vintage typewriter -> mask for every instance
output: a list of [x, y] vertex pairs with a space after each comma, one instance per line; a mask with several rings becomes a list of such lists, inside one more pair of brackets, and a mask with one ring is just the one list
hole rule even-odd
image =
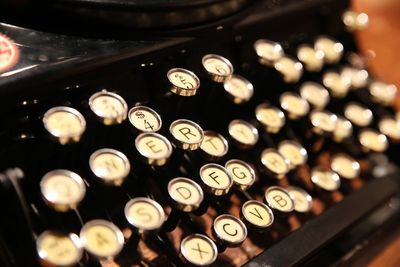
[[347, 1], [319, 0], [233, 0], [155, 1], [125, 0], [59, 0], [55, 1], [23, 1], [1, 7], [0, 40], [0, 171], [0, 266], [278, 266], [362, 266], [399, 232], [399, 167], [400, 116], [391, 106], [397, 90], [395, 86], [380, 80], [368, 69], [368, 57], [359, 52], [353, 33], [368, 26], [368, 15], [352, 11]]

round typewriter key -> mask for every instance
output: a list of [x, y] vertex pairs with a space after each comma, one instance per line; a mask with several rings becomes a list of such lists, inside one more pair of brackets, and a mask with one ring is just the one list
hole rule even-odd
[[351, 79], [347, 76], [338, 73], [334, 71], [328, 71], [323, 74], [322, 80], [325, 87], [328, 88], [331, 93], [333, 97], [342, 98], [346, 96], [351, 86]]
[[226, 169], [220, 165], [212, 163], [203, 165], [200, 169], [200, 177], [203, 183], [205, 190], [210, 193], [217, 196], [224, 195], [228, 193], [233, 183], [232, 179], [230, 175]]
[[306, 149], [299, 143], [295, 141], [287, 140], [283, 141], [278, 144], [278, 152], [284, 157], [288, 160], [289, 168], [293, 169], [298, 166], [304, 165], [307, 161], [308, 156], [307, 153]]
[[329, 64], [333, 64], [339, 62], [343, 54], [344, 49], [343, 45], [339, 42], [331, 38], [325, 36], [321, 36], [315, 40], [314, 46], [315, 50], [319, 51], [320, 50], [324, 53], [325, 57], [324, 56], [324, 61]]
[[242, 205], [241, 212], [241, 217], [245, 224], [253, 228], [260, 230], [264, 230], [272, 225], [274, 219], [274, 215], [272, 211], [268, 206], [261, 202], [254, 200], [249, 200]]
[[192, 121], [184, 119], [179, 119], [172, 122], [170, 126], [169, 130], [174, 140], [174, 143], [180, 148], [187, 150], [195, 150], [199, 148], [203, 140], [204, 136], [203, 130], [199, 125]]
[[286, 188], [286, 189], [292, 197], [294, 201], [294, 210], [297, 212], [302, 213], [306, 213], [310, 211], [312, 207], [312, 197], [304, 190], [298, 187], [292, 186]]
[[336, 142], [340, 142], [352, 136], [353, 131], [353, 127], [350, 121], [341, 116], [337, 116], [336, 126], [334, 131], [333, 133], [333, 137]]
[[299, 95], [295, 93], [290, 92], [286, 92], [280, 95], [280, 104], [283, 110], [286, 111], [287, 115], [288, 115], [289, 119], [295, 120], [299, 119], [303, 117], [308, 113], [310, 108], [308, 102]]
[[207, 72], [212, 81], [219, 82], [223, 82], [230, 78], [234, 71], [234, 69], [230, 61], [227, 59], [221, 56], [213, 54], [206, 54], [202, 59], [202, 64], [204, 68]]
[[228, 151], [228, 143], [226, 139], [221, 135], [213, 131], [204, 131], [204, 137], [200, 146], [204, 156], [208, 159], [211, 160], [215, 160], [225, 156]]
[[186, 237], [181, 241], [180, 250], [182, 254], [186, 261], [191, 264], [197, 266], [207, 266], [211, 264], [216, 260], [218, 253], [217, 248], [215, 244], [211, 239], [204, 235], [200, 234], [193, 234]]
[[270, 148], [263, 150], [261, 154], [261, 161], [268, 173], [272, 175], [278, 179], [282, 179], [289, 171], [289, 160], [287, 159], [281, 154], [276, 150], [271, 148]]
[[84, 182], [81, 177], [77, 174], [68, 170], [58, 169], [49, 172], [43, 176], [40, 183], [40, 187], [42, 195], [48, 205], [58, 211], [63, 212], [76, 208], [81, 201], [84, 197], [86, 192], [86, 188]]
[[104, 148], [96, 151], [91, 155], [89, 161], [89, 165], [91, 170], [103, 183], [111, 185], [121, 185], [129, 173], [130, 171], [130, 163], [127, 157], [122, 153], [114, 149]]
[[62, 144], [62, 145], [74, 142], [79, 142], [82, 135], [86, 128], [86, 122], [84, 118], [80, 112], [75, 109], [69, 107], [61, 106], [50, 108], [44, 115], [43, 120], [44, 126], [48, 132]]
[[388, 142], [387, 137], [383, 134], [375, 130], [371, 129], [362, 129], [359, 134], [358, 137], [359, 141], [362, 146], [364, 151], [367, 152], [371, 151], [376, 152], [383, 152], [387, 149], [388, 145]]
[[353, 179], [358, 177], [360, 173], [360, 165], [355, 159], [345, 154], [342, 153], [334, 155], [331, 161], [331, 169], [335, 172], [341, 177], [347, 179]]
[[192, 72], [188, 70], [181, 68], [173, 68], [168, 71], [167, 76], [168, 79], [171, 85], [171, 86], [170, 90], [174, 93], [181, 96], [192, 96], [196, 94], [198, 89], [200, 86], [200, 81], [198, 77]]
[[323, 51], [321, 50], [316, 50], [312, 47], [308, 45], [301, 45], [297, 50], [297, 57], [304, 65], [306, 70], [312, 72], [317, 72], [321, 70], [323, 66], [324, 62], [324, 58], [325, 56]]
[[349, 77], [351, 84], [352, 88], [357, 89], [362, 88], [366, 86], [368, 82], [369, 75], [367, 71], [363, 69], [359, 69], [351, 67], [344, 67], [341, 72], [341, 75]]
[[325, 107], [328, 103], [330, 99], [328, 91], [321, 85], [313, 82], [306, 82], [301, 85], [300, 89], [300, 93], [301, 97], [308, 101], [309, 104], [315, 109], [321, 110], [325, 108]]
[[225, 167], [226, 169], [230, 174], [232, 178], [235, 185], [242, 190], [246, 190], [247, 189], [254, 183], [256, 176], [254, 169], [248, 164], [245, 162], [241, 160], [235, 159], [231, 159], [225, 163]]
[[230, 95], [232, 99], [235, 104], [239, 104], [244, 103], [249, 101], [253, 95], [254, 90], [253, 86], [248, 80], [241, 76], [237, 75], [232, 75], [232, 77], [224, 82], [224, 88], [226, 92]]
[[344, 12], [342, 16], [342, 20], [346, 27], [348, 31], [363, 30], [368, 27], [369, 23], [369, 18], [367, 14], [365, 13], [348, 10]]
[[203, 191], [197, 183], [190, 179], [182, 177], [178, 177], [171, 180], [168, 184], [168, 191], [170, 196], [174, 201], [175, 206], [179, 209], [185, 212], [190, 212], [198, 208], [203, 200], [204, 196]]
[[380, 131], [381, 132], [392, 140], [395, 141], [399, 141], [400, 139], [400, 121], [390, 117], [385, 117], [381, 119], [378, 124], [378, 127]]
[[395, 100], [397, 92], [397, 88], [396, 86], [392, 84], [388, 84], [381, 81], [374, 81], [370, 84], [369, 88], [369, 92], [375, 102], [380, 103], [384, 105], [389, 105]]
[[148, 107], [144, 106], [135, 106], [129, 110], [129, 114], [128, 117], [130, 122], [134, 127], [136, 129], [140, 132], [156, 132], [160, 129], [162, 125], [162, 121], [158, 113], [152, 109]]
[[240, 246], [247, 237], [247, 229], [244, 223], [239, 219], [231, 215], [227, 214], [223, 214], [214, 219], [212, 227], [212, 231], [213, 235], [218, 242], [229, 247], [233, 247]]
[[321, 167], [317, 166], [312, 169], [311, 174], [311, 180], [317, 187], [327, 191], [336, 191], [340, 186], [340, 179], [338, 174], [330, 170], [326, 170]]
[[310, 115], [310, 120], [313, 127], [314, 128], [312, 130], [316, 133], [320, 135], [331, 135], [334, 131], [336, 127], [337, 117], [336, 115], [328, 111], [312, 111]]
[[148, 164], [153, 165], [161, 166], [165, 164], [171, 155], [172, 153], [172, 146], [170, 142], [163, 136], [159, 134], [155, 133], [141, 133], [135, 140], [135, 146], [138, 151], [145, 159]]
[[41, 235], [37, 238], [36, 245], [37, 252], [41, 262], [43, 262], [45, 266], [58, 266], [63, 267], [76, 265], [81, 260], [83, 251], [81, 242], [79, 238], [76, 234], [72, 233], [66, 234], [48, 230], [40, 234]]
[[348, 104], [347, 104], [344, 109], [344, 114], [347, 119], [357, 126], [362, 127], [364, 127], [370, 125], [373, 119], [373, 115], [371, 110], [360, 104], [358, 103], [352, 102]]
[[163, 224], [165, 220], [166, 216], [163, 209], [160, 204], [153, 200], [148, 198], [142, 197], [138, 197], [130, 200], [125, 206], [124, 213], [125, 211], [125, 216], [128, 221], [140, 234], [144, 234], [156, 232], [160, 229]]
[[85, 249], [86, 250], [93, 255], [101, 259], [106, 259], [110, 260], [120, 253], [123, 247], [124, 241], [124, 237], [121, 231], [117, 226], [110, 222], [105, 220], [91, 220], [85, 224], [82, 228], [80, 232], [80, 238]]
[[284, 82], [289, 83], [294, 83], [298, 82], [301, 77], [303, 73], [303, 65], [298, 61], [292, 58], [287, 56], [283, 56], [274, 63], [274, 68], [282, 75]]
[[256, 117], [256, 118], [263, 126], [268, 133], [277, 133], [285, 124], [285, 116], [283, 112], [284, 111], [282, 111], [276, 107], [266, 104], [261, 104], [256, 107], [255, 113]]
[[254, 44], [254, 47], [255, 51], [259, 58], [259, 62], [262, 64], [269, 66], [279, 59], [284, 55], [284, 52], [282, 46], [278, 43], [269, 40], [263, 39], [259, 39], [261, 40], [257, 40]]
[[282, 215], [287, 215], [294, 210], [295, 205], [292, 197], [289, 192], [285, 189], [281, 187], [277, 186], [271, 186], [265, 191], [265, 195], [264, 195], [266, 203], [272, 210], [277, 212], [277, 214]]
[[109, 92], [107, 90], [103, 90], [92, 95], [89, 99], [89, 105], [91, 109], [97, 117], [102, 123], [106, 125], [119, 124], [123, 122], [127, 117], [128, 107], [126, 101], [119, 95], [115, 93]]
[[229, 123], [228, 130], [229, 130], [229, 134], [232, 138], [240, 147], [247, 148], [254, 146], [257, 142], [259, 137], [258, 130], [251, 124], [245, 121], [241, 120], [234, 120]]

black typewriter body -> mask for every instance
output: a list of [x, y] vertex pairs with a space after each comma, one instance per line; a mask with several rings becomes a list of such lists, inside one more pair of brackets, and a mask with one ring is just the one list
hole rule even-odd
[[[285, 111], [285, 125], [276, 133], [268, 132], [256, 117], [256, 108], [263, 103], [280, 108], [281, 95], [286, 92], [299, 93], [300, 86], [307, 81], [322, 84], [322, 75], [330, 70], [338, 71], [347, 66], [369, 70], [366, 61], [360, 56], [353, 33], [348, 32], [342, 20], [343, 11], [350, 9], [347, 1], [322, 0], [288, 1], [238, 1], [237, 6], [219, 17], [209, 16], [201, 24], [198, 17], [192, 23], [184, 20], [184, 26], [148, 27], [144, 24], [119, 27], [124, 18], [106, 21], [115, 27], [78, 32], [75, 24], [63, 27], [61, 32], [50, 32], [57, 24], [30, 29], [25, 20], [22, 27], [0, 22], [0, 32], [15, 43], [19, 51], [18, 60], [12, 68], [0, 74], [0, 171], [0, 206], [2, 213], [0, 221], [0, 266], [59, 266], [38, 252], [38, 237], [47, 230], [79, 236], [85, 223], [97, 219], [112, 222], [123, 234], [121, 246], [116, 255], [106, 257], [97, 255], [84, 246], [74, 266], [188, 266], [192, 264], [181, 248], [183, 238], [196, 234], [206, 235], [214, 246], [216, 259], [207, 263], [212, 266], [362, 266], [397, 234], [400, 216], [398, 168], [399, 160], [399, 146], [389, 138], [386, 152], [365, 152], [357, 137], [365, 127], [353, 126], [353, 135], [345, 142], [332, 140], [331, 134], [314, 130], [308, 114], [299, 119], [293, 118]], [[138, 151], [138, 136], [142, 136], [129, 119], [129, 114], [118, 123], [107, 125], [93, 111], [88, 99], [104, 89], [118, 95], [126, 101], [127, 111], [136, 106], [147, 106], [158, 113], [162, 122], [157, 132], [172, 142], [171, 151], [162, 167], [150, 161]], [[298, 81], [287, 83], [275, 68], [261, 63], [254, 47], [256, 40], [267, 39], [279, 43], [286, 54], [297, 60], [297, 50], [300, 45], [314, 43], [319, 36], [328, 36], [340, 42], [344, 48], [343, 55], [337, 63], [325, 63], [321, 70], [312, 72], [305, 69]], [[244, 219], [242, 204], [250, 200], [265, 202], [265, 191], [274, 186], [285, 187], [296, 186], [306, 190], [313, 198], [313, 209], [305, 213], [293, 211], [286, 213], [270, 207], [274, 214], [272, 225], [261, 230]], [[46, 202], [41, 185], [44, 176], [52, 170], [70, 170], [80, 176], [86, 189], [83, 199], [75, 206], [62, 211]], [[234, 183], [227, 193], [217, 194], [202, 183], [200, 168], [207, 164], [216, 163], [223, 167], [232, 158], [248, 163], [255, 172], [255, 182], [245, 190]], [[200, 147], [193, 150], [183, 147], [181, 140], [175, 140], [170, 125], [178, 119], [185, 119], [199, 124], [204, 131], [213, 130], [227, 139], [227, 152], [221, 157], [205, 157]], [[203, 57], [209, 54], [222, 56], [231, 62], [235, 74], [246, 78], [254, 88], [252, 96], [243, 103], [235, 103], [221, 82], [212, 80], [202, 64]], [[339, 153], [349, 155], [359, 162], [360, 173], [353, 180], [341, 178], [341, 185], [334, 191], [323, 190], [311, 182], [311, 169], [318, 165], [327, 169], [332, 156]], [[85, 119], [85, 128], [79, 139], [67, 144], [60, 144], [44, 125], [45, 114], [52, 108], [61, 106], [76, 109]], [[265, 149], [276, 149], [283, 140], [297, 141], [307, 150], [308, 158], [303, 165], [287, 171], [280, 179], [263, 165], [261, 155]], [[105, 185], [97, 179], [89, 160], [95, 151], [105, 148], [113, 149], [125, 154], [131, 168], [121, 184]], [[139, 197], [155, 200], [166, 213], [164, 223], [154, 231], [146, 231], [126, 219], [126, 202]], [[396, 115], [393, 108], [374, 103], [365, 86], [349, 92], [345, 98], [332, 96], [324, 109], [344, 117], [344, 106], [351, 101], [359, 102], [371, 110], [374, 117], [368, 128], [377, 128], [381, 117]], [[168, 191], [168, 184], [174, 177], [186, 177], [201, 185], [204, 196], [203, 202], [190, 212], [176, 206]], [[228, 244], [212, 229], [215, 218], [223, 214], [231, 214], [245, 223], [247, 239], [241, 244]], [[201, 83], [194, 96], [179, 95], [167, 75], [174, 67], [192, 71]], [[231, 135], [229, 125], [234, 119], [251, 123], [258, 132], [258, 141], [246, 148]], [[208, 254], [197, 247], [200, 257]], [[70, 252], [58, 248], [61, 256]], [[374, 79], [374, 74], [369, 71], [369, 79]], [[144, 127], [155, 127], [145, 122]], [[16, 21], [5, 16], [12, 24]]]

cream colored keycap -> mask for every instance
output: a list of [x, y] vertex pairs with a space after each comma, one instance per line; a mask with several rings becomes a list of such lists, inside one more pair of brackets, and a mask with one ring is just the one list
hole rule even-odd
[[225, 163], [225, 168], [230, 174], [232, 178], [235, 185], [242, 190], [245, 190], [249, 188], [254, 182], [256, 178], [256, 175], [254, 170], [250, 165], [245, 162], [241, 160], [235, 159], [231, 159]]
[[172, 146], [170, 142], [163, 136], [159, 134], [155, 133], [141, 133], [135, 140], [135, 144], [136, 148], [139, 152], [145, 159], [148, 164], [152, 165], [156, 165], [160, 166], [165, 164], [169, 158], [172, 153]]
[[301, 97], [308, 101], [308, 102], [314, 109], [321, 110], [325, 108], [328, 103], [330, 99], [328, 91], [321, 85], [313, 82], [306, 82], [301, 85], [300, 89], [300, 93]]
[[207, 159], [213, 160], [218, 159], [224, 156], [225, 156], [228, 151], [228, 143], [226, 139], [221, 135], [213, 131], [204, 131], [204, 137], [200, 146], [201, 149], [204, 155]]
[[282, 46], [278, 43], [269, 40], [263, 39], [259, 39], [261, 40], [257, 40], [254, 44], [254, 47], [255, 51], [259, 58], [259, 62], [262, 64], [269, 66], [279, 59], [284, 55], [284, 52]]
[[312, 72], [317, 72], [321, 70], [323, 66], [324, 62], [324, 58], [325, 56], [323, 51], [321, 50], [316, 50], [312, 47], [308, 45], [301, 45], [297, 50], [297, 58], [302, 62], [305, 67], [306, 70]]
[[376, 152], [382, 152], [386, 150], [388, 146], [388, 142], [387, 137], [383, 134], [375, 130], [371, 129], [362, 129], [359, 134], [358, 137], [360, 144], [361, 144], [364, 151], [367, 152], [371, 151]]
[[231, 215], [227, 214], [223, 214], [214, 219], [212, 228], [215, 239], [221, 243], [229, 247], [233, 247], [238, 246], [246, 239], [247, 235], [247, 229], [243, 222], [239, 219]]
[[174, 143], [179, 147], [186, 150], [194, 150], [200, 147], [204, 137], [204, 133], [202, 129], [199, 125], [192, 121], [184, 119], [179, 119], [172, 122], [170, 126], [169, 130], [175, 142]]
[[298, 61], [292, 58], [287, 56], [283, 56], [274, 63], [274, 68], [282, 75], [284, 82], [289, 83], [294, 83], [298, 82], [303, 74], [303, 65]]
[[310, 120], [313, 127], [313, 131], [318, 134], [323, 135], [331, 135], [334, 131], [336, 127], [337, 117], [336, 115], [328, 111], [312, 111], [310, 115]]
[[50, 109], [44, 114], [43, 121], [44, 126], [49, 133], [62, 145], [74, 142], [79, 142], [82, 135], [86, 128], [86, 122], [84, 118], [80, 112], [75, 109], [68, 107], [63, 106], [59, 106]]
[[56, 210], [61, 212], [65, 212], [71, 209], [75, 209], [84, 197], [86, 192], [86, 188], [84, 183], [81, 177], [77, 174], [68, 170], [59, 169], [51, 171], [44, 175], [40, 183], [41, 192], [47, 204]]
[[351, 84], [352, 89], [357, 89], [361, 88], [366, 87], [369, 77], [368, 71], [367, 71], [363, 69], [359, 69], [352, 67], [344, 67], [341, 71], [341, 75], [349, 77]]
[[230, 175], [226, 169], [220, 165], [212, 163], [204, 164], [200, 169], [200, 177], [204, 185], [205, 190], [210, 193], [218, 196], [227, 194], [233, 183], [232, 179]]
[[128, 115], [130, 123], [134, 126], [134, 128], [141, 132], [156, 132], [160, 129], [162, 125], [162, 121], [161, 118], [157, 112], [150, 108], [145, 106], [135, 106], [129, 110], [129, 115]]
[[286, 111], [287, 115], [290, 119], [295, 120], [299, 119], [303, 117], [308, 113], [310, 108], [308, 103], [306, 100], [296, 93], [288, 92], [286, 92], [280, 95], [280, 105], [283, 110]]
[[278, 145], [278, 152], [288, 161], [290, 169], [293, 169], [306, 163], [308, 157], [306, 149], [299, 143], [295, 141], [287, 140], [283, 140], [285, 141], [281, 141]]
[[369, 91], [372, 98], [376, 103], [380, 103], [384, 105], [388, 105], [392, 104], [396, 97], [397, 92], [397, 88], [396, 86], [392, 84], [388, 84], [381, 81], [374, 81], [370, 84], [369, 89]]
[[332, 64], [339, 62], [343, 54], [344, 49], [343, 45], [339, 42], [329, 37], [323, 36], [319, 36], [316, 40], [314, 44], [314, 49], [318, 51], [321, 50], [324, 54], [325, 55], [324, 59], [325, 63]]
[[351, 136], [353, 132], [353, 127], [350, 121], [341, 116], [337, 116], [336, 126], [333, 135], [333, 137], [336, 142], [340, 142], [347, 138], [351, 137]]
[[268, 104], [261, 104], [256, 107], [255, 113], [256, 117], [256, 118], [264, 127], [267, 132], [272, 133], [278, 133], [280, 129], [284, 126], [286, 121], [284, 113], [279, 109], [278, 108]]
[[217, 248], [215, 244], [211, 239], [204, 235], [198, 234], [193, 234], [186, 237], [181, 241], [180, 250], [184, 258], [191, 264], [198, 266], [207, 266], [211, 264], [216, 260], [218, 253]]
[[117, 226], [110, 222], [105, 220], [91, 220], [85, 224], [82, 228], [80, 232], [80, 238], [85, 249], [86, 250], [93, 255], [101, 259], [105, 259], [112, 260], [115, 256], [119, 254], [123, 247], [124, 241], [124, 237], [121, 231]]
[[269, 207], [263, 203], [255, 200], [249, 200], [242, 205], [241, 212], [241, 216], [243, 220], [247, 223], [247, 225], [260, 230], [268, 228], [272, 224], [274, 220], [274, 216], [273, 213]]
[[340, 186], [340, 179], [338, 174], [332, 171], [323, 169], [322, 167], [316, 167], [312, 168], [311, 177], [311, 181], [317, 186], [327, 191], [336, 191]]
[[248, 80], [241, 76], [237, 75], [232, 75], [232, 77], [224, 82], [224, 88], [227, 93], [228, 93], [235, 104], [241, 104], [249, 101], [253, 95], [254, 91], [254, 87], [253, 86]]
[[248, 148], [249, 147], [254, 146], [257, 142], [259, 137], [258, 130], [251, 124], [245, 121], [241, 120], [234, 120], [232, 121], [231, 121], [228, 127], [230, 135], [233, 139], [239, 146]]
[[282, 179], [289, 171], [289, 160], [287, 159], [281, 154], [276, 150], [271, 148], [270, 148], [263, 150], [261, 154], [261, 161], [268, 173], [272, 175], [278, 179]]
[[126, 101], [119, 95], [115, 93], [109, 92], [105, 89], [92, 95], [89, 100], [89, 105], [91, 109], [101, 122], [102, 122], [106, 125], [119, 124], [123, 122], [127, 117], [128, 107]]
[[367, 28], [369, 24], [369, 18], [367, 14], [366, 13], [347, 10], [342, 15], [342, 20], [347, 30], [352, 32], [353, 31], [363, 30]]
[[364, 127], [370, 125], [373, 119], [373, 115], [371, 110], [360, 104], [358, 103], [352, 102], [348, 104], [347, 104], [344, 109], [344, 113], [345, 117], [351, 121], [354, 124], [360, 127]]
[[322, 82], [323, 81], [324, 86], [329, 89], [330, 92], [333, 97], [342, 98], [346, 96], [351, 86], [351, 81], [350, 77], [347, 76], [339, 73], [335, 71], [328, 71], [323, 74]]
[[201, 188], [197, 183], [190, 179], [182, 177], [178, 177], [171, 180], [168, 184], [168, 191], [170, 196], [174, 201], [175, 205], [180, 209], [186, 212], [190, 212], [198, 208], [203, 200], [204, 196], [203, 190]]
[[400, 140], [400, 121], [397, 120], [391, 117], [384, 117], [379, 121], [378, 125], [380, 132], [381, 132], [388, 137], [393, 140], [396, 141]]
[[293, 186], [289, 186], [291, 187], [286, 188], [289, 193], [292, 197], [294, 201], [294, 210], [297, 212], [302, 213], [306, 213], [310, 211], [312, 207], [312, 197], [304, 190], [298, 187]]
[[341, 153], [334, 155], [331, 161], [331, 169], [335, 172], [341, 177], [347, 179], [353, 179], [358, 177], [360, 173], [360, 164], [354, 159], [348, 155]]
[[196, 94], [198, 89], [200, 86], [200, 81], [198, 77], [192, 72], [188, 70], [181, 68], [173, 68], [173, 69], [168, 70], [167, 77], [171, 85], [170, 91], [174, 93], [183, 96], [192, 96]]
[[48, 230], [40, 234], [36, 242], [36, 247], [38, 255], [41, 261], [47, 266], [73, 266], [79, 262], [82, 256], [83, 251], [81, 241], [77, 235], [73, 233], [66, 234]]
[[130, 200], [125, 206], [125, 216], [129, 223], [136, 229], [138, 233], [143, 234], [152, 233], [157, 231], [161, 227], [165, 220], [165, 214], [163, 209], [160, 204], [153, 200], [148, 198], [142, 197], [138, 197]]
[[223, 82], [230, 78], [234, 71], [234, 69], [230, 61], [224, 57], [223, 57], [219, 55], [211, 54], [206, 54], [202, 59], [202, 64], [204, 68], [207, 72], [211, 80], [215, 81], [216, 82]]
[[293, 211], [294, 209], [294, 202], [292, 197], [289, 193], [288, 191], [281, 187], [277, 186], [272, 186], [267, 189], [264, 196], [267, 204], [271, 209], [276, 211], [280, 214], [286, 214]]

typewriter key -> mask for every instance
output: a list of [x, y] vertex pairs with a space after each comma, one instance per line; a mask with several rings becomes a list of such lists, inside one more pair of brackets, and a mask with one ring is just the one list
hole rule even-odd
[[235, 159], [231, 159], [225, 163], [225, 168], [230, 174], [232, 178], [235, 185], [241, 190], [245, 190], [249, 188], [254, 182], [256, 178], [256, 175], [254, 170], [250, 165], [245, 162], [241, 160]]
[[339, 42], [329, 37], [323, 36], [319, 36], [316, 40], [314, 44], [314, 49], [317, 51], [322, 51], [325, 55], [324, 59], [325, 63], [332, 64], [338, 63], [340, 60], [343, 54], [344, 49], [343, 45]]
[[90, 168], [93, 173], [104, 183], [110, 185], [121, 185], [129, 173], [130, 171], [130, 163], [127, 157], [122, 153], [114, 149], [104, 148], [96, 151], [90, 156], [89, 163]]
[[369, 87], [369, 92], [372, 97], [372, 100], [383, 105], [390, 105], [395, 100], [397, 92], [397, 88], [396, 86], [392, 84], [388, 84], [381, 81], [372, 81]]
[[348, 10], [342, 14], [342, 20], [347, 30], [351, 32], [354, 31], [359, 30], [363, 30], [368, 27], [369, 23], [369, 18], [367, 14], [365, 13]]
[[61, 106], [50, 108], [44, 115], [43, 120], [44, 126], [46, 129], [60, 144], [64, 145], [69, 143], [78, 142], [86, 128], [86, 122], [84, 118], [80, 112], [75, 109], [69, 107]]
[[204, 137], [200, 146], [202, 153], [207, 159], [212, 160], [216, 160], [224, 156], [225, 156], [228, 151], [228, 143], [226, 139], [221, 135], [213, 131], [204, 131]]
[[287, 140], [283, 141], [278, 144], [278, 152], [284, 157], [288, 160], [289, 168], [293, 169], [306, 163], [308, 157], [306, 149], [299, 143], [295, 141]]
[[392, 140], [395, 141], [400, 141], [400, 121], [390, 117], [385, 117], [381, 119], [378, 124], [378, 127], [380, 131], [381, 132]]
[[311, 175], [311, 180], [313, 184], [317, 186], [317, 187], [327, 191], [336, 191], [340, 186], [340, 179], [338, 174], [330, 170], [327, 170], [319, 166], [312, 168]]
[[310, 108], [308, 102], [299, 95], [296, 93], [290, 92], [286, 92], [280, 95], [280, 104], [282, 108], [287, 114], [289, 119], [294, 120], [295, 120], [299, 119], [303, 117], [308, 113]]
[[112, 260], [115, 256], [119, 254], [123, 247], [124, 241], [124, 237], [121, 231], [117, 226], [110, 222], [105, 220], [91, 220], [85, 224], [82, 228], [80, 232], [80, 238], [82, 242], [84, 248], [90, 253], [96, 257], [102, 259]]
[[40, 234], [41, 235], [37, 238], [36, 245], [37, 252], [40, 259], [44, 266], [58, 266], [63, 267], [76, 265], [82, 257], [83, 251], [81, 241], [77, 235], [73, 233], [66, 234], [48, 230]]
[[105, 89], [92, 95], [89, 99], [89, 106], [96, 116], [103, 124], [108, 125], [119, 124], [123, 122], [127, 117], [128, 107], [126, 101], [119, 95], [115, 93], [109, 92]]
[[335, 129], [333, 133], [333, 139], [337, 142], [342, 142], [342, 141], [351, 137], [353, 133], [353, 127], [350, 121], [341, 116], [338, 116], [337, 114], [337, 119]]
[[338, 98], [342, 98], [346, 96], [351, 86], [351, 81], [350, 77], [342, 74], [340, 74], [334, 71], [328, 71], [323, 74], [322, 80], [325, 87], [328, 88], [332, 96]]
[[383, 134], [375, 130], [371, 129], [362, 129], [359, 134], [358, 137], [360, 143], [362, 147], [363, 151], [368, 152], [372, 151], [373, 152], [383, 152], [387, 149], [388, 145], [388, 141], [386, 136]]
[[166, 218], [164, 211], [160, 204], [153, 200], [148, 198], [142, 197], [138, 197], [130, 200], [126, 205], [124, 210], [125, 216], [128, 221], [136, 230], [140, 234], [147, 234], [156, 232], [160, 229], [164, 222]]
[[304, 82], [300, 87], [300, 93], [301, 97], [308, 101], [308, 102], [314, 109], [321, 110], [325, 108], [328, 103], [330, 99], [328, 91], [321, 85], [313, 82]]
[[292, 186], [291, 186], [286, 188], [286, 189], [292, 197], [294, 201], [294, 210], [299, 213], [306, 213], [310, 211], [312, 207], [312, 197], [304, 190], [298, 187]]
[[265, 192], [265, 193], [264, 197], [267, 204], [272, 210], [276, 212], [277, 215], [285, 216], [289, 214], [289, 213], [293, 211], [295, 206], [293, 197], [290, 194], [287, 190], [281, 187], [277, 186], [270, 186]]
[[146, 161], [148, 164], [153, 165], [161, 166], [165, 164], [171, 155], [172, 153], [172, 146], [168, 139], [161, 135], [156, 133], [141, 133], [135, 140], [135, 144], [136, 148], [141, 155]]
[[331, 136], [336, 128], [337, 116], [334, 114], [328, 111], [312, 111], [310, 115], [310, 119], [313, 129], [312, 129], [316, 134], [323, 135]]
[[204, 137], [204, 133], [202, 129], [199, 125], [192, 121], [184, 119], [179, 119], [172, 122], [170, 126], [169, 131], [173, 138], [176, 145], [180, 148], [187, 150], [195, 150], [199, 148], [202, 142]]
[[81, 177], [77, 174], [68, 170], [58, 169], [49, 172], [43, 176], [40, 183], [40, 187], [42, 195], [48, 205], [56, 210], [56, 211], [63, 212], [76, 208], [85, 196], [86, 190], [85, 184]]
[[341, 75], [349, 77], [351, 83], [351, 87], [354, 89], [359, 89], [365, 87], [366, 87], [369, 77], [368, 71], [367, 71], [363, 69], [359, 69], [352, 67], [344, 67], [341, 72]]
[[182, 177], [178, 177], [171, 180], [168, 184], [168, 192], [170, 196], [173, 200], [176, 207], [181, 210], [185, 212], [190, 212], [197, 209], [200, 205], [203, 200], [204, 196], [203, 190], [201, 188], [197, 183], [190, 179]]
[[201, 180], [203, 184], [205, 191], [212, 194], [217, 196], [224, 195], [228, 193], [233, 183], [232, 179], [230, 175], [226, 169], [220, 165], [212, 163], [210, 163], [202, 166], [199, 171]]
[[295, 83], [299, 81], [303, 73], [303, 65], [298, 61], [288, 56], [284, 56], [274, 62], [274, 67], [282, 76], [285, 83]]
[[258, 130], [251, 124], [245, 121], [241, 120], [234, 120], [229, 123], [228, 129], [229, 133], [229, 134], [238, 146], [244, 148], [248, 148], [254, 146], [257, 142], [259, 137]]
[[244, 223], [239, 219], [231, 215], [227, 214], [223, 214], [214, 219], [212, 227], [212, 231], [213, 235], [217, 242], [228, 247], [236, 247], [241, 245], [247, 236], [247, 229]]
[[217, 248], [215, 244], [211, 239], [204, 235], [200, 234], [191, 234], [183, 239], [181, 242], [180, 249], [181, 252], [186, 261], [191, 264], [197, 266], [207, 266], [211, 264], [216, 260], [218, 253]]
[[287, 159], [281, 154], [276, 150], [271, 148], [270, 148], [263, 150], [261, 154], [261, 161], [265, 168], [268, 174], [272, 175], [278, 179], [282, 179], [289, 171], [289, 160]]
[[230, 61], [227, 59], [221, 56], [213, 54], [206, 54], [202, 59], [202, 64], [204, 68], [207, 72], [211, 80], [215, 81], [216, 82], [223, 82], [229, 79], [232, 75], [234, 71], [234, 69]]
[[170, 91], [178, 95], [183, 96], [192, 96], [196, 94], [198, 89], [200, 86], [200, 81], [198, 77], [192, 72], [188, 70], [181, 68], [173, 68], [168, 71], [167, 76], [167, 77], [171, 85]]
[[285, 116], [283, 112], [278, 108], [268, 104], [261, 104], [256, 107], [255, 113], [256, 117], [256, 118], [262, 125], [268, 133], [278, 133], [280, 130], [285, 124]]
[[239, 104], [244, 103], [249, 101], [253, 95], [254, 91], [253, 85], [246, 79], [244, 77], [237, 75], [232, 75], [232, 77], [224, 82], [224, 88], [225, 90], [229, 95], [232, 99], [235, 104]]
[[332, 159], [331, 160], [331, 169], [335, 172], [341, 177], [347, 179], [353, 179], [358, 177], [360, 173], [360, 165], [356, 160], [349, 156], [345, 154], [341, 153], [334, 155]]
[[349, 120], [355, 125], [360, 127], [364, 127], [370, 125], [373, 119], [373, 114], [371, 110], [360, 104], [355, 102], [351, 102], [346, 105], [344, 109], [344, 113], [345, 117]]
[[248, 227], [259, 230], [264, 230], [271, 226], [274, 220], [274, 215], [272, 211], [268, 206], [261, 202], [254, 200], [249, 200], [242, 205], [241, 212], [241, 218]]
[[259, 62], [264, 65], [270, 66], [284, 55], [284, 52], [282, 46], [278, 43], [269, 40], [263, 39], [259, 39], [261, 40], [257, 40], [254, 44], [254, 47], [255, 51], [259, 58]]
[[301, 45], [297, 50], [297, 58], [302, 62], [305, 67], [306, 70], [312, 72], [319, 72], [322, 68], [323, 67], [325, 54], [322, 50], [316, 50], [312, 47], [308, 45]]
[[160, 129], [162, 125], [162, 121], [158, 113], [152, 109], [148, 107], [144, 106], [135, 106], [129, 110], [129, 114], [128, 117], [130, 122], [138, 132], [156, 132]]

